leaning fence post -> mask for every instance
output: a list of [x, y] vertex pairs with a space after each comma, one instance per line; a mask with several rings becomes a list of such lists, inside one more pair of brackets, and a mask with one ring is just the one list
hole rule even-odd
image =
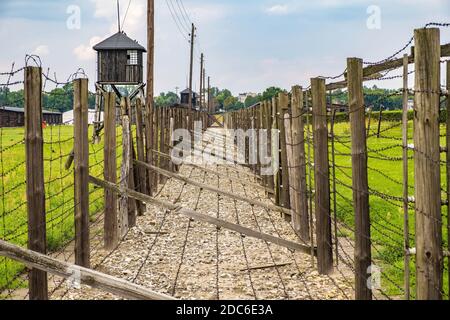
[[[46, 222], [45, 199], [44, 174], [43, 140], [42, 117], [42, 72], [41, 68], [35, 67], [26, 67], [25, 72], [25, 134], [26, 156], [26, 176], [28, 223], [28, 249], [41, 253], [46, 254]], [[32, 269], [29, 273], [29, 296], [30, 300], [48, 300], [48, 288], [47, 273], [36, 269]]]
[[415, 30], [415, 105], [414, 128], [415, 158], [416, 222], [416, 284], [418, 300], [442, 300], [443, 274], [442, 224], [441, 205], [440, 149], [439, 115], [440, 99], [440, 30], [435, 28]]
[[313, 109], [313, 118], [314, 150], [315, 154], [314, 159], [315, 164], [314, 168], [315, 176], [315, 205], [316, 221], [317, 243], [318, 269], [320, 274], [330, 274], [333, 269], [332, 234], [331, 227], [330, 196], [329, 169], [328, 138], [327, 117], [325, 80], [321, 78], [315, 78], [311, 80], [311, 86]]
[[88, 79], [78, 79], [74, 81], [74, 175], [74, 191], [75, 213], [75, 264], [88, 268], [90, 267], [89, 206], [89, 156], [88, 117]]
[[[105, 106], [104, 117], [104, 133], [105, 137], [104, 148], [104, 176], [105, 180], [112, 183], [116, 183], [117, 179], [116, 148], [116, 97], [115, 93], [104, 93]], [[105, 208], [104, 231], [104, 244], [106, 250], [112, 250], [118, 245], [118, 226], [117, 203], [117, 194], [109, 190], [105, 190]]]
[[365, 107], [363, 89], [363, 60], [356, 58], [349, 58], [347, 61], [348, 79], [348, 93], [352, 147], [352, 163], [353, 203], [355, 218], [355, 296], [356, 300], [372, 300], [372, 293], [367, 281], [371, 264], [371, 249], [370, 226], [368, 174], [367, 170], [368, 160], [366, 134]]

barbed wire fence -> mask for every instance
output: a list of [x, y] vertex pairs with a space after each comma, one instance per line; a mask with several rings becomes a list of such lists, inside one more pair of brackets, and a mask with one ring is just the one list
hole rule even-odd
[[[348, 68], [337, 76], [319, 77], [303, 90], [301, 100], [304, 104], [297, 110], [299, 87], [294, 87], [290, 93], [282, 93], [271, 100], [263, 101], [249, 110], [243, 110], [224, 115], [230, 127], [248, 129], [251, 121], [260, 119], [261, 128], [268, 131], [275, 128], [280, 134], [280, 168], [275, 177], [263, 177], [264, 185], [273, 189], [276, 204], [293, 210], [292, 226], [306, 239], [307, 231], [301, 230], [298, 221], [303, 221], [303, 228], [310, 221], [309, 230], [312, 246], [321, 252], [313, 260], [326, 275], [333, 267], [354, 287], [357, 299], [448, 299], [448, 265], [445, 261], [449, 254], [447, 242], [448, 236], [448, 128], [448, 73], [446, 86], [440, 83], [437, 87], [409, 87], [411, 77], [440, 79], [441, 66], [449, 62], [434, 54], [432, 61], [421, 56], [405, 55], [402, 59], [397, 56], [412, 45], [423, 46], [423, 37], [434, 37], [439, 31], [435, 27], [446, 28], [449, 24], [431, 23], [421, 30], [417, 30], [415, 35], [403, 48], [387, 58], [377, 62], [359, 62], [359, 74], [363, 76], [356, 80]], [[399, 80], [399, 90], [390, 90], [376, 99], [363, 93], [363, 82], [374, 82]], [[417, 132], [423, 120], [432, 122], [432, 139], [425, 142]], [[436, 190], [431, 194], [420, 185], [430, 181], [421, 175], [422, 170], [432, 173]], [[403, 112], [391, 112], [387, 107], [391, 98], [397, 99], [403, 107]], [[418, 74], [408, 66], [415, 62], [425, 68]], [[427, 108], [434, 108], [431, 116], [417, 116], [424, 111], [424, 100]], [[449, 55], [448, 43], [437, 50], [444, 57]], [[364, 130], [354, 135], [355, 118]], [[434, 199], [433, 210], [425, 205], [430, 198]], [[367, 175], [365, 185], [357, 182], [364, 179], [361, 170]], [[433, 272], [421, 272], [426, 264]], [[326, 81], [344, 79], [327, 85]], [[425, 231], [416, 228], [424, 228], [421, 223], [427, 223]], [[400, 68], [404, 68], [400, 74], [393, 73]], [[342, 96], [354, 95], [341, 101]], [[361, 215], [363, 222], [354, 219]], [[420, 176], [423, 180], [419, 183], [415, 180]], [[428, 144], [433, 144], [433, 150], [428, 149]], [[367, 206], [360, 204], [366, 198]], [[295, 123], [301, 118], [301, 126]], [[434, 72], [429, 69], [432, 62]], [[291, 202], [285, 201], [290, 196]]]

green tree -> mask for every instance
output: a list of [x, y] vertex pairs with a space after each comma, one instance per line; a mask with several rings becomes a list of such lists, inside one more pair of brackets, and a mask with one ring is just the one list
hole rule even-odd
[[155, 103], [156, 107], [168, 107], [176, 104], [179, 103], [179, 98], [177, 94], [173, 92], [170, 92], [166, 93], [162, 93], [158, 96], [155, 99]]
[[220, 91], [217, 96], [216, 98], [219, 104], [223, 106], [224, 107], [226, 107], [225, 102], [228, 98], [233, 97], [231, 93], [228, 89], [223, 89], [225, 90]]
[[278, 95], [280, 93], [285, 91], [280, 88], [276, 87], [269, 87], [263, 92], [262, 96], [262, 100], [270, 100], [274, 97]]
[[258, 95], [255, 97], [248, 96], [245, 101], [244, 106], [247, 108], [261, 101], [262, 96], [260, 95]]

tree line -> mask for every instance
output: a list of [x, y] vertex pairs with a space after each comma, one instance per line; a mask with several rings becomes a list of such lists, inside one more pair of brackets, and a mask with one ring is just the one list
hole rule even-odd
[[[234, 96], [230, 90], [215, 87], [211, 89], [211, 95], [217, 110], [233, 111], [249, 107], [259, 102], [271, 99], [280, 93], [287, 91], [277, 87], [271, 87], [254, 96], [248, 96], [244, 102], [239, 101], [238, 97]], [[374, 111], [385, 110], [397, 110], [402, 109], [402, 96], [393, 94], [398, 90], [388, 89], [382, 89], [375, 86], [370, 88], [366, 87], [364, 89], [365, 102], [367, 106], [372, 106]], [[56, 88], [48, 92], [43, 93], [43, 105], [45, 110], [65, 112], [73, 109], [73, 85], [69, 83], [60, 88]], [[24, 98], [24, 90], [12, 91], [7, 87], [0, 87], [0, 107], [5, 106], [23, 108]], [[166, 92], [155, 97], [155, 103], [156, 107], [166, 107], [176, 105], [180, 100], [179, 96], [173, 92]], [[348, 104], [347, 92], [343, 90], [336, 90], [332, 93], [333, 103], [344, 104]], [[95, 108], [95, 94], [90, 92], [89, 95], [89, 108]], [[125, 94], [130, 91], [130, 88], [122, 88]]]

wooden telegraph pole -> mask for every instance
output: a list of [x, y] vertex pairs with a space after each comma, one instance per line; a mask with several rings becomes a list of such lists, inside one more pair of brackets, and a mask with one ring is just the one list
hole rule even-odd
[[208, 76], [208, 91], [207, 96], [208, 102], [207, 106], [208, 104], [208, 113], [212, 113], [211, 96], [211, 89], [210, 76]]
[[200, 108], [203, 104], [203, 95], [204, 77], [204, 55], [202, 52], [200, 62], [200, 93], [199, 99]]
[[[147, 46], [148, 51], [147, 64], [147, 86], [146, 109], [146, 149], [147, 163], [153, 164], [153, 136], [154, 138], [153, 128], [154, 91], [154, 77], [153, 79], [154, 71], [154, 0], [148, 0], [147, 5], [147, 39], [148, 37]], [[147, 174], [147, 191], [150, 196], [153, 190], [154, 172], [148, 169]]]
[[[193, 101], [193, 70], [194, 52], [194, 48], [195, 30], [195, 26], [192, 22], [191, 38], [190, 42], [191, 46], [190, 57], [190, 66], [189, 87], [190, 92], [189, 97], [189, 104], [190, 116], [189, 114], [190, 119], [190, 123], [192, 123], [192, 119]], [[193, 130], [193, 127], [189, 128]]]
[[[201, 93], [203, 96], [202, 100], [203, 102], [203, 107], [206, 107], [206, 91], [205, 93], [206, 89], [206, 71], [205, 67], [203, 67], [203, 79], [202, 84], [203, 82], [203, 87]], [[203, 60], [203, 64], [204, 66], [204, 61]]]
[[440, 32], [438, 28], [415, 29], [415, 106], [414, 129], [415, 159], [415, 176], [416, 204], [415, 210], [416, 220], [416, 284], [418, 300], [442, 300], [443, 276], [442, 221], [441, 206], [440, 146], [439, 114], [440, 94]]

